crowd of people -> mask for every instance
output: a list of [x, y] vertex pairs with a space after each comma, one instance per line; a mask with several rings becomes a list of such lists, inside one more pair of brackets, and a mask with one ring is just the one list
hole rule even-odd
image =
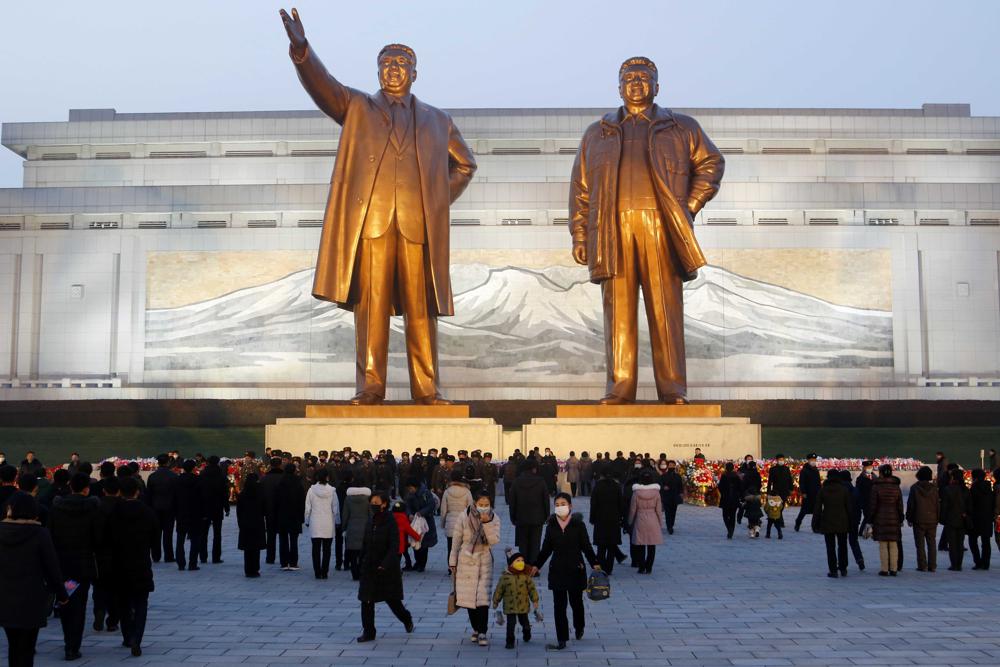
[[[375, 604], [384, 602], [409, 633], [416, 622], [403, 603], [403, 572], [423, 573], [442, 532], [446, 546], [442, 560], [454, 584], [449, 606], [467, 611], [473, 643], [488, 646], [490, 605], [506, 628], [506, 648], [514, 648], [518, 624], [523, 642], [531, 641], [530, 610], [541, 620], [536, 579], [546, 563], [557, 639], [546, 648], [562, 651], [570, 639], [570, 616], [577, 641], [585, 635], [584, 597], [590, 571], [610, 574], [627, 559], [639, 574], [651, 574], [663, 537], [674, 533], [677, 508], [684, 501], [685, 483], [674, 460], [619, 452], [575, 455], [560, 464], [550, 450], [517, 451], [501, 465], [488, 453], [417, 448], [396, 458], [391, 450], [357, 452], [347, 449], [296, 456], [268, 449], [260, 459], [251, 451], [238, 463], [212, 456], [183, 459], [177, 451], [158, 456], [156, 468], [145, 480], [136, 463], [91, 465], [74, 454], [68, 463], [50, 472], [31, 451], [16, 468], [0, 453], [0, 620], [6, 632], [10, 665], [31, 665], [39, 630], [54, 613], [62, 626], [66, 660], [79, 659], [91, 591], [94, 632], [122, 631], [123, 646], [140, 656], [155, 562], [172, 563], [188, 573], [222, 561], [223, 522], [234, 504], [245, 577], [261, 577], [262, 561], [290, 572], [299, 570], [299, 538], [306, 531], [310, 540], [313, 577], [328, 580], [331, 564], [357, 581], [363, 643], [376, 639]], [[828, 470], [823, 481], [813, 454], [799, 472], [798, 487], [802, 503], [793, 527], [797, 532], [810, 514], [812, 531], [824, 534], [830, 578], [848, 576], [848, 546], [860, 571], [866, 568], [858, 539], [870, 536], [879, 543], [880, 575], [896, 577], [903, 564], [903, 522], [912, 526], [918, 571], [935, 572], [937, 550], [948, 550], [951, 570], [961, 570], [965, 551], [971, 551], [975, 569], [988, 569], [1000, 506], [1000, 469], [989, 483], [984, 469], [973, 470], [971, 489], [966, 485], [964, 471], [938, 454], [937, 471], [922, 466], [904, 504], [901, 481], [890, 466], [867, 461], [855, 480], [847, 470]], [[782, 454], [769, 467], [766, 484], [752, 455], [726, 466], [717, 483], [727, 539], [745, 518], [750, 539], [758, 538], [766, 517], [765, 538], [784, 539], [784, 510], [795, 485]], [[499, 483], [514, 531], [515, 548], [496, 554], [502, 535], [496, 502]], [[576, 496], [589, 496], [589, 517], [573, 511]], [[559, 472], [564, 472], [567, 491], [560, 491]], [[495, 559], [502, 558], [498, 580]], [[626, 536], [630, 553], [621, 549]]]

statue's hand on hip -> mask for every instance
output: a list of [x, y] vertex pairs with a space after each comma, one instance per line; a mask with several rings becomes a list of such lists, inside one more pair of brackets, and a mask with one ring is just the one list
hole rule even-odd
[[294, 50], [301, 53], [305, 49], [307, 42], [303, 25], [296, 8], [293, 7], [290, 16], [284, 9], [278, 10], [281, 17], [289, 39]]
[[575, 262], [581, 265], [587, 265], [587, 254], [586, 245], [583, 243], [575, 243], [572, 250], [572, 255]]

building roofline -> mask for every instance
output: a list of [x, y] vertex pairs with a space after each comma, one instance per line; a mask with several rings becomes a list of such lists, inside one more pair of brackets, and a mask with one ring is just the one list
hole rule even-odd
[[[971, 105], [966, 103], [925, 103], [919, 108], [762, 108], [738, 107], [725, 108], [699, 107], [675, 107], [677, 111], [699, 115], [807, 116], [859, 116], [954, 117], [971, 117]], [[165, 112], [133, 113], [121, 113], [112, 108], [93, 109], [69, 109], [68, 122], [168, 120], [274, 118], [318, 118], [325, 116], [319, 110], [292, 110]], [[608, 111], [608, 107], [544, 107], [478, 108], [464, 107], [446, 109], [452, 114], [466, 116], [519, 115], [600, 115]]]

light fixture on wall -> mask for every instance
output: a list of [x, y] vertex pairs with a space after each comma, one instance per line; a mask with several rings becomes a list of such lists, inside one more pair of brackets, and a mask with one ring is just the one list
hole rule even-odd
[[957, 282], [956, 285], [956, 297], [970, 297], [970, 284], [967, 282]]
[[73, 284], [71, 286], [70, 295], [71, 299], [76, 300], [84, 300], [84, 284]]

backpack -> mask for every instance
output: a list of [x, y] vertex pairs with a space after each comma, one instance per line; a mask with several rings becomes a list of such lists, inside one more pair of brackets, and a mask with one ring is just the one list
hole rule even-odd
[[608, 576], [604, 571], [598, 570], [592, 570], [588, 579], [586, 592], [590, 600], [595, 601], [600, 601], [608, 599], [611, 593], [610, 580]]
[[784, 502], [780, 496], [776, 495], [768, 495], [767, 498], [765, 509], [766, 514], [769, 519], [774, 520], [781, 518], [784, 506]]

